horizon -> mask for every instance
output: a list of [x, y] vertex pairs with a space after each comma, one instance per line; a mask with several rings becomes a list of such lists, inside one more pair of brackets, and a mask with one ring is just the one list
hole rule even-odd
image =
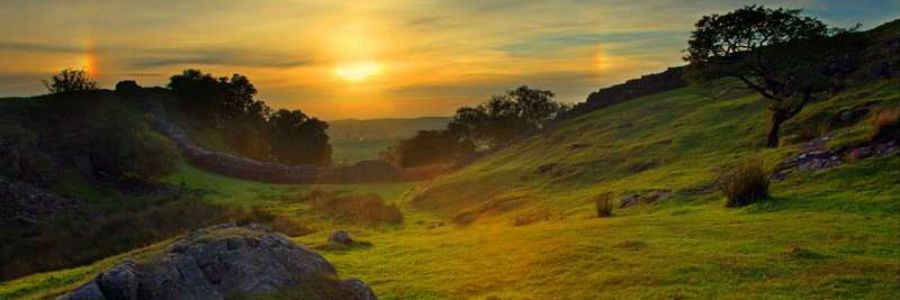
[[121, 80], [135, 80], [142, 86], [165, 86], [169, 77], [191, 67], [222, 77], [236, 72], [248, 76], [259, 90], [259, 97], [274, 108], [298, 109], [326, 121], [450, 116], [460, 106], [477, 104], [495, 94], [523, 85], [552, 90], [561, 102], [582, 102], [590, 92], [630, 79], [683, 64], [681, 51], [698, 16], [722, 12], [737, 6], [756, 3], [804, 9], [804, 14], [814, 16], [833, 26], [850, 26], [860, 22], [866, 30], [896, 18], [900, 4], [889, 1], [866, 1], [850, 7], [839, 1], [724, 1], [700, 1], [687, 4], [672, 2], [636, 4], [619, 1], [573, 1], [546, 3], [535, 1], [508, 1], [500, 3], [458, 3], [399, 1], [359, 4], [341, 4], [324, 1], [255, 3], [251, 13], [243, 2], [200, 2], [151, 5], [133, 2], [83, 3], [22, 1], [0, 13], [5, 40], [0, 43], [0, 97], [26, 96], [45, 92], [40, 80], [63, 68], [83, 68], [97, 78], [103, 88], [110, 88]]

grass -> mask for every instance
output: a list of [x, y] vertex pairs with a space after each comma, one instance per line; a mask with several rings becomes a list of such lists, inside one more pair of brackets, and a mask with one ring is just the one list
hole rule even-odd
[[721, 178], [722, 191], [726, 198], [726, 207], [740, 207], [764, 200], [769, 198], [770, 177], [770, 173], [766, 168], [764, 162], [758, 158], [749, 158], [739, 162], [728, 171], [728, 173]]
[[[724, 208], [724, 196], [714, 192], [718, 174], [733, 161], [751, 155], [772, 162], [800, 153], [799, 143], [772, 150], [763, 147], [767, 127], [765, 105], [756, 95], [717, 101], [698, 88], [687, 88], [619, 104], [560, 124], [554, 131], [535, 136], [447, 176], [420, 183], [310, 186], [261, 184], [208, 174], [183, 164], [168, 182], [209, 190], [205, 200], [226, 205], [259, 206], [316, 228], [316, 232], [293, 239], [317, 248], [345, 277], [357, 277], [372, 285], [380, 299], [604, 299], [608, 298], [691, 299], [722, 298], [726, 299], [837, 298], [891, 299], [900, 294], [897, 278], [900, 270], [900, 155], [872, 158], [817, 172], [793, 174], [785, 180], [771, 183], [771, 200], [737, 208]], [[317, 188], [347, 194], [375, 193], [402, 211], [403, 223], [393, 225], [356, 224], [331, 220], [292, 199]], [[878, 106], [896, 104], [900, 99], [896, 80], [871, 84], [810, 105], [784, 127], [786, 138], [797, 133], [805, 121], [838, 108], [853, 107], [864, 101], [876, 101]], [[88, 266], [26, 277], [0, 284], [0, 298], [40, 298], [88, 279], [87, 275], [109, 266], [109, 259]], [[652, 203], [617, 209], [615, 218], [597, 218], [592, 196], [608, 193], [620, 195], [640, 194], [652, 190], [671, 190], [670, 196]], [[832, 127], [835, 135], [828, 145], [834, 147], [868, 140], [872, 124], [864, 121]], [[337, 229], [347, 230], [355, 239], [371, 242], [371, 246], [340, 249], [325, 247], [328, 234]], [[450, 220], [463, 214], [472, 220], [455, 224]]]

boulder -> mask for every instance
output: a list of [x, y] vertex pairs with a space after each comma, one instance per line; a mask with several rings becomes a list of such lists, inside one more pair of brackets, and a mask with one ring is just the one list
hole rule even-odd
[[347, 232], [346, 232], [342, 230], [339, 230], [334, 232], [329, 236], [328, 240], [329, 242], [344, 245], [350, 245], [354, 243], [354, 241]]
[[319, 254], [292, 242], [288, 238], [265, 227], [256, 225], [238, 226], [231, 224], [223, 224], [193, 232], [175, 241], [166, 249], [139, 260], [127, 260], [100, 274], [93, 280], [61, 298], [69, 300], [98, 299], [222, 299], [234, 295], [254, 295], [281, 292], [309, 295], [311, 299], [377, 299], [369, 286], [357, 279], [339, 280], [335, 268]]

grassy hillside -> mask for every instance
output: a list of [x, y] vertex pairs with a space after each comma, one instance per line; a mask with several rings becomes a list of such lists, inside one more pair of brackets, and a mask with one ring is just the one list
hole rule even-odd
[[[342, 277], [355, 276], [371, 284], [381, 299], [589, 299], [618, 298], [685, 299], [728, 298], [895, 298], [900, 292], [896, 277], [900, 269], [900, 155], [873, 158], [822, 171], [796, 174], [772, 185], [773, 200], [737, 209], [724, 207], [721, 194], [705, 192], [715, 182], [716, 171], [743, 157], [758, 155], [774, 163], [797, 152], [806, 128], [866, 102], [885, 107], [900, 104], [897, 80], [869, 84], [811, 105], [785, 128], [787, 145], [775, 150], [762, 149], [767, 123], [765, 108], [757, 96], [715, 100], [703, 89], [687, 88], [626, 102], [559, 124], [555, 129], [498, 152], [452, 174], [424, 183], [323, 186], [269, 185], [221, 177], [183, 166], [166, 181], [207, 190], [206, 201], [230, 205], [257, 205], [314, 226], [317, 231], [294, 239], [311, 246], [321, 246], [330, 230], [341, 228], [374, 246], [343, 249], [321, 248], [321, 252], [340, 270]], [[402, 208], [403, 224], [375, 226], [329, 221], [302, 205], [279, 200], [313, 188], [355, 193], [374, 191]], [[36, 297], [84, 282], [94, 272], [110, 264], [108, 260], [90, 266], [32, 276], [0, 284], [0, 297]], [[671, 196], [655, 203], [614, 210], [612, 218], [594, 218], [592, 196], [608, 192], [623, 195], [661, 189], [671, 190]], [[869, 123], [862, 121], [832, 126], [835, 137], [828, 142], [833, 147], [858, 143], [867, 139]]]

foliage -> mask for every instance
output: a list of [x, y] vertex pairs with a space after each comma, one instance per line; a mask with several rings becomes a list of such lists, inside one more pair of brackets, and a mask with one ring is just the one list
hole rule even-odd
[[6, 120], [0, 120], [0, 175], [9, 179], [36, 182], [45, 182], [52, 181], [56, 176], [56, 161], [41, 149], [39, 142], [38, 135], [33, 131], [23, 127], [17, 122]]
[[723, 15], [715, 14], [701, 18], [696, 24], [690, 40], [685, 60], [690, 62], [687, 71], [688, 78], [697, 83], [723, 77], [735, 77], [768, 100], [771, 113], [771, 126], [767, 139], [767, 147], [778, 146], [778, 131], [782, 124], [795, 116], [809, 103], [813, 101], [816, 94], [837, 89], [837, 81], [853, 71], [857, 58], [853, 52], [861, 47], [861, 36], [850, 30], [830, 28], [816, 18], [799, 16], [801, 10], [773, 9], [755, 5], [744, 7]]
[[447, 127], [449, 131], [472, 144], [493, 147], [508, 141], [526, 132], [540, 128], [549, 120], [562, 110], [565, 106], [553, 100], [554, 94], [548, 90], [531, 89], [526, 85], [500, 95], [494, 95], [486, 102], [474, 107], [464, 107], [457, 110], [456, 114]]
[[474, 147], [470, 144], [465, 144], [451, 132], [447, 130], [422, 130], [411, 138], [399, 141], [396, 145], [392, 146], [385, 151], [381, 153], [381, 158], [403, 167], [410, 167], [434, 164], [439, 164], [450, 163], [459, 156], [472, 152]]
[[242, 156], [260, 160], [272, 160], [295, 165], [304, 164], [327, 165], [331, 164], [331, 148], [326, 131], [327, 123], [308, 116], [299, 110], [291, 111], [282, 109], [274, 112], [261, 100], [255, 98], [257, 90], [247, 77], [236, 73], [229, 77], [220, 77], [216, 79], [213, 75], [189, 68], [181, 74], [172, 76], [168, 85], [178, 96], [181, 109], [185, 112], [188, 117], [221, 132], [222, 139], [227, 148]]
[[883, 108], [874, 114], [871, 120], [872, 126], [871, 139], [877, 142], [900, 141], [900, 107], [891, 107], [889, 108]]
[[320, 191], [315, 191], [306, 196], [307, 201], [313, 210], [319, 212], [347, 221], [369, 224], [386, 223], [400, 223], [403, 217], [399, 209], [394, 205], [385, 204], [383, 199], [376, 194], [372, 193], [360, 195], [347, 195], [343, 196], [332, 193]]
[[523, 134], [543, 127], [545, 123], [569, 107], [553, 100], [554, 95], [550, 90], [531, 89], [526, 85], [500, 95], [494, 95], [487, 101], [475, 107], [463, 107], [458, 110], [445, 130], [431, 130], [419, 131], [416, 136], [402, 141], [381, 155], [405, 167], [419, 166], [427, 164], [451, 162], [481, 149], [497, 147]]
[[93, 80], [85, 70], [65, 69], [52, 76], [50, 80], [43, 80], [42, 82], [49, 92], [53, 94], [72, 92], [79, 91], [96, 90], [98, 87], [97, 83]]
[[614, 199], [612, 193], [607, 193], [595, 197], [594, 201], [596, 209], [596, 213], [597, 217], [602, 218], [608, 217], [612, 216], [613, 208], [614, 204], [613, 203]]
[[770, 177], [762, 159], [758, 158], [750, 158], [738, 163], [720, 178], [721, 189], [726, 198], [726, 207], [739, 207], [748, 205], [769, 198]]
[[291, 164], [304, 164], [327, 165], [331, 164], [331, 158], [332, 150], [326, 130], [329, 125], [325, 122], [308, 116], [299, 110], [288, 111], [282, 108], [270, 116], [268, 122], [272, 132], [272, 155], [279, 161]]

